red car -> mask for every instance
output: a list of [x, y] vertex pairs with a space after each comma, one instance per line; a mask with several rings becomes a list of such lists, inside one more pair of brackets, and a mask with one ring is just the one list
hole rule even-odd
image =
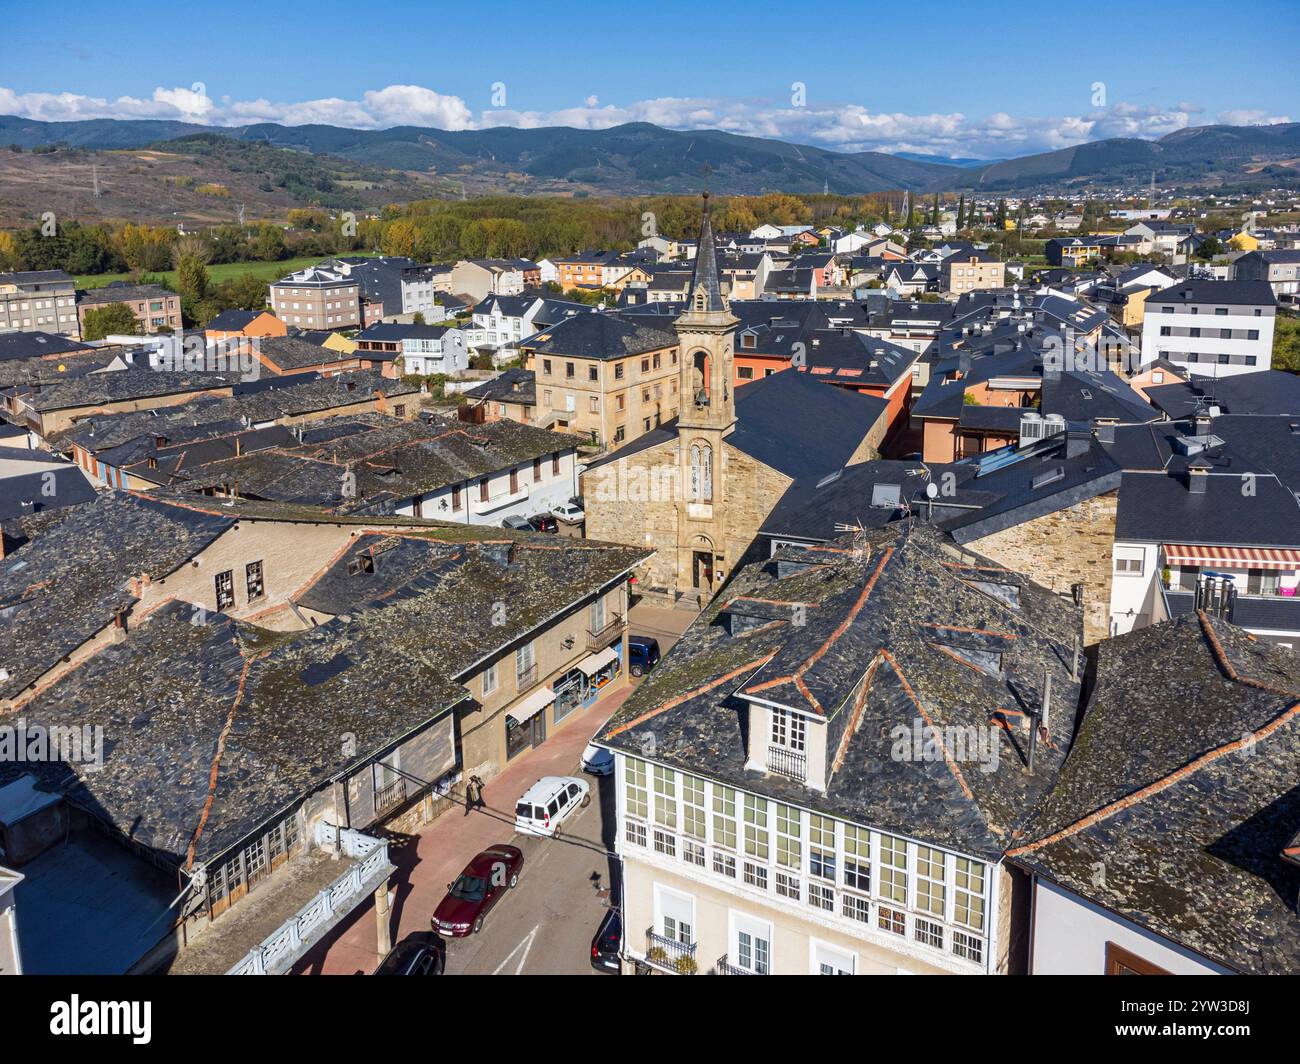
[[516, 887], [523, 864], [523, 855], [520, 849], [512, 845], [500, 844], [483, 851], [470, 861], [455, 882], [449, 885], [447, 894], [437, 907], [431, 921], [433, 931], [442, 936], [455, 938], [464, 937], [481, 930], [486, 915], [507, 889]]

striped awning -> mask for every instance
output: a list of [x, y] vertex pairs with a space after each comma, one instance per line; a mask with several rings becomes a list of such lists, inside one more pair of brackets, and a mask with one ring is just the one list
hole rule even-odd
[[1162, 544], [1166, 565], [1191, 565], [1207, 568], [1223, 567], [1228, 568], [1293, 570], [1300, 567], [1300, 549], [1234, 547], [1175, 544]]

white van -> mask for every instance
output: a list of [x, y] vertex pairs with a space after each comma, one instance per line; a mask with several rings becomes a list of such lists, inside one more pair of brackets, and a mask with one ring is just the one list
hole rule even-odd
[[541, 836], [552, 836], [561, 822], [578, 808], [587, 806], [591, 800], [589, 783], [578, 777], [547, 776], [541, 779], [527, 790], [517, 802], [515, 828], [518, 832]]

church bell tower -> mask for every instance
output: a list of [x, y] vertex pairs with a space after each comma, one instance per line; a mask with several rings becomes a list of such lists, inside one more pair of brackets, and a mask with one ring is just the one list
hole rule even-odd
[[724, 438], [734, 430], [736, 421], [734, 391], [734, 340], [738, 320], [732, 314], [718, 274], [716, 246], [705, 191], [699, 242], [686, 310], [673, 322], [679, 341], [679, 412], [677, 428], [681, 498], [678, 504], [677, 591], [682, 594], [693, 594], [705, 602], [726, 578], [728, 564]]
[[734, 332], [739, 321], [732, 315], [719, 278], [715, 241], [711, 224], [708, 195], [703, 193], [703, 216], [694, 270], [685, 311], [675, 320], [674, 326], [679, 338], [679, 393], [681, 398], [680, 427], [729, 431], [735, 422], [734, 389]]

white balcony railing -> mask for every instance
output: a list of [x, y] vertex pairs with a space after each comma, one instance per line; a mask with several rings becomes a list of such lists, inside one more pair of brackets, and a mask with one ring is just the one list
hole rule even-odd
[[[231, 975], [253, 975], [282, 974], [333, 926], [387, 880], [392, 868], [389, 861], [387, 841], [344, 829], [341, 841], [341, 852], [357, 861], [227, 972]], [[334, 846], [338, 829], [322, 823], [317, 829], [317, 842], [322, 846]]]

